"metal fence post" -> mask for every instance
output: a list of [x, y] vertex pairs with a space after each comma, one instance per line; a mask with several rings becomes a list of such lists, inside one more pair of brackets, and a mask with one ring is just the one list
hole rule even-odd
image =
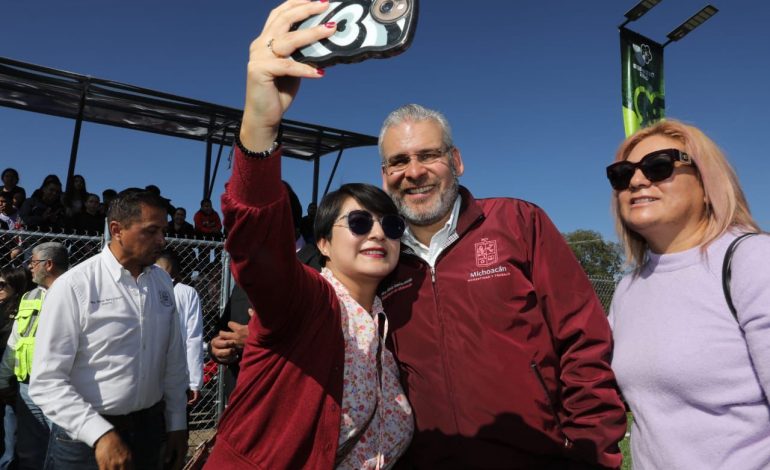
[[[230, 261], [229, 253], [223, 249], [221, 256], [221, 288], [219, 317], [221, 318], [224, 314], [231, 290], [232, 283], [231, 280], [232, 277], [229, 269]], [[219, 365], [218, 370], [217, 403], [217, 423], [225, 409], [224, 384], [225, 365]]]

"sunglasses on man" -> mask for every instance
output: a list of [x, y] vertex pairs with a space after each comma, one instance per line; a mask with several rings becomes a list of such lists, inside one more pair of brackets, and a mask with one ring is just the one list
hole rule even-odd
[[[347, 219], [347, 227], [354, 235], [363, 236], [370, 233], [374, 224], [374, 217], [370, 212], [363, 210], [353, 210], [342, 216], [338, 220], [345, 218]], [[378, 219], [386, 237], [395, 240], [400, 239], [405, 230], [405, 222], [399, 215], [387, 214]]]
[[670, 177], [673, 173], [675, 161], [679, 161], [686, 165], [694, 165], [695, 163], [689, 155], [677, 149], [665, 149], [652, 152], [646, 155], [638, 162], [634, 163], [627, 161], [622, 161], [609, 165], [606, 169], [607, 177], [613, 189], [619, 191], [627, 189], [636, 170], [641, 170], [644, 176], [651, 182], [660, 182]]

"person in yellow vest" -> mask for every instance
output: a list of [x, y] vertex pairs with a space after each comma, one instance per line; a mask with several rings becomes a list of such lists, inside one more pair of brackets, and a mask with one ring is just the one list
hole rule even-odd
[[0, 393], [6, 393], [11, 384], [11, 379], [14, 375], [19, 384], [17, 400], [17, 438], [16, 449], [18, 469], [41, 469], [44, 464], [50, 431], [50, 424], [39, 407], [30, 398], [28, 390], [37, 330], [42, 306], [46, 293], [56, 279], [69, 268], [69, 259], [66, 247], [59, 242], [47, 242], [35, 246], [28, 264], [33, 281], [38, 286], [24, 295], [21, 299], [17, 315], [0, 364]]

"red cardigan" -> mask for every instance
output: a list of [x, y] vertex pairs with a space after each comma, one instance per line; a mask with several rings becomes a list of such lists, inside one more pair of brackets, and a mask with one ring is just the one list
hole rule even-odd
[[231, 256], [234, 278], [247, 293], [257, 313], [251, 320], [237, 384], [219, 425], [216, 444], [205, 468], [213, 469], [236, 469], [333, 468], [340, 428], [340, 406], [343, 389], [344, 347], [339, 302], [333, 288], [315, 271], [302, 265], [296, 258], [293, 238], [294, 230], [288, 197], [280, 178], [280, 156], [278, 152], [265, 160], [247, 159], [236, 149], [235, 166], [221, 203], [225, 225], [229, 231], [226, 247]]

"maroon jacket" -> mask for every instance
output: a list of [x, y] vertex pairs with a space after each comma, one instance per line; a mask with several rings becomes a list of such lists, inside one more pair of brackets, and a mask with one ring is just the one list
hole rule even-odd
[[318, 272], [301, 264], [295, 254], [293, 221], [286, 190], [280, 179], [280, 158], [277, 153], [264, 160], [246, 159], [237, 148], [233, 173], [222, 201], [225, 225], [230, 229], [226, 247], [231, 256], [234, 277], [247, 294], [257, 313], [249, 322], [249, 332], [236, 385], [227, 408], [219, 424], [216, 443], [206, 467], [212, 469], [328, 469], [333, 468], [340, 428], [340, 406], [343, 390], [344, 346], [339, 301], [333, 288]]
[[456, 235], [438, 258], [433, 274], [428, 264], [407, 249], [393, 274], [383, 283], [382, 298], [390, 322], [391, 346], [399, 363], [404, 387], [415, 412], [416, 426], [413, 444], [401, 464], [407, 468], [580, 468], [591, 466], [618, 468], [622, 458], [617, 445], [626, 431], [625, 414], [610, 367], [611, 335], [606, 317], [591, 285], [567, 244], [543, 211], [535, 205], [517, 199], [474, 199], [465, 188], [461, 188], [462, 202]]

